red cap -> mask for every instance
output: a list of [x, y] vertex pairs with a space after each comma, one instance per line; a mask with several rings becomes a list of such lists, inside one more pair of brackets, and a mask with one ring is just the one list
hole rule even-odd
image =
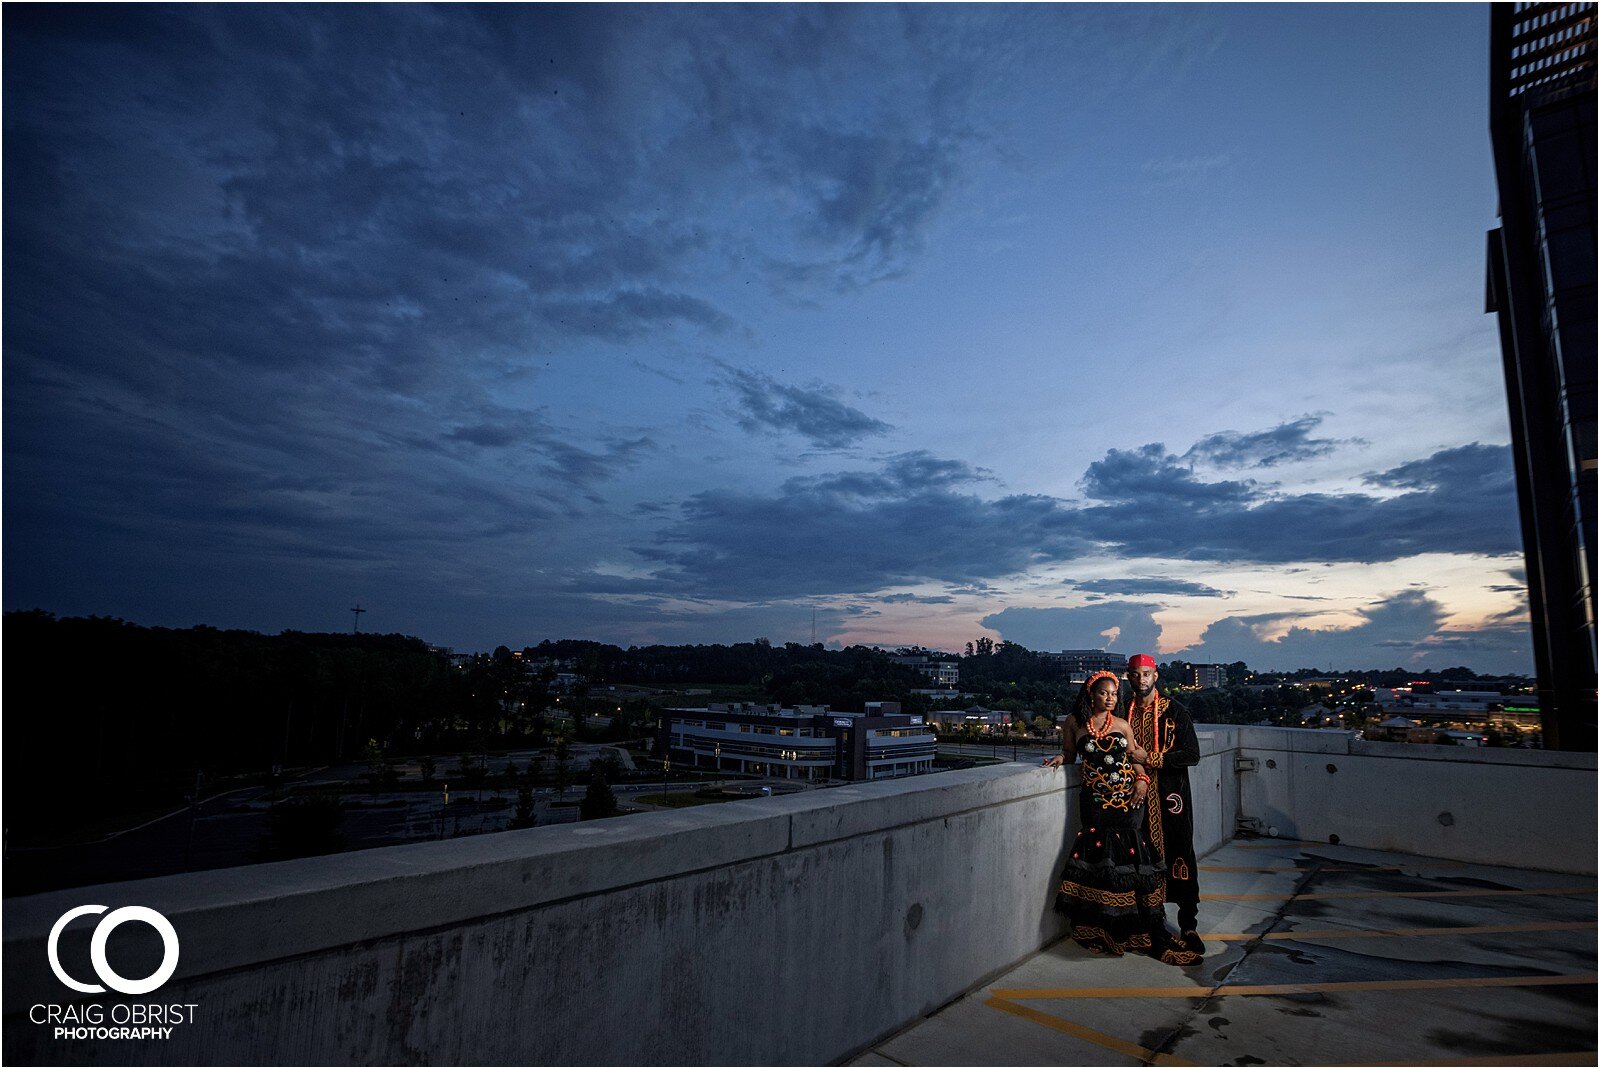
[[1143, 667], [1147, 667], [1153, 669], [1157, 667], [1156, 663], [1151, 656], [1144, 654], [1135, 654], [1128, 659], [1128, 669], [1131, 670]]

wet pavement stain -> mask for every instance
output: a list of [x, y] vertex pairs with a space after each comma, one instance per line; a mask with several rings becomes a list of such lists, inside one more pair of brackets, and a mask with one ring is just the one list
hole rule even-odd
[[1290, 1007], [1275, 1007], [1278, 1013], [1288, 1016], [1312, 1018], [1320, 1018], [1324, 1016], [1322, 1013], [1308, 1008]]
[[[1429, 1041], [1459, 1052], [1471, 1052], [1474, 1056], [1499, 1055], [1522, 1055], [1593, 1050], [1596, 1044], [1596, 1029], [1566, 1026], [1544, 1017], [1534, 1018], [1507, 1017], [1490, 1014], [1478, 1014], [1479, 1020], [1485, 1023], [1493, 1022], [1495, 1032], [1460, 1032], [1448, 1029], [1434, 1029], [1425, 1034]], [[1591, 989], [1587, 998], [1592, 1006], [1594, 995]]]
[[1302, 893], [1366, 891], [1394, 893], [1411, 893], [1475, 887], [1498, 890], [1516, 890], [1516, 887], [1459, 875], [1425, 875], [1400, 871], [1388, 866], [1364, 866], [1345, 860], [1319, 859], [1318, 866], [1312, 870], [1313, 884], [1306, 887]]
[[1461, 889], [1475, 888], [1510, 891], [1522, 889], [1517, 886], [1489, 880], [1465, 876], [1441, 876], [1430, 878], [1437, 882], [1452, 885]]
[[1187, 1024], [1183, 1024], [1175, 1029], [1149, 1029], [1141, 1033], [1137, 1041], [1139, 1045], [1159, 1054], [1169, 1053], [1185, 1040], [1199, 1035], [1195, 1028]]
[[[1305, 950], [1300, 945], [1290, 941], [1276, 941], [1272, 942], [1264, 942], [1256, 948], [1255, 953], [1261, 955], [1278, 955], [1288, 958], [1293, 964], [1315, 966], [1321, 964], [1321, 959]], [[1318, 952], [1323, 948], [1317, 947]]]
[[1343, 916], [1346, 912], [1338, 901], [1326, 901], [1314, 899], [1297, 899], [1290, 902], [1285, 912], [1285, 916], [1288, 920], [1292, 909], [1292, 918], [1304, 921]]
[[[1317, 965], [1316, 982], [1325, 983], [1424, 979], [1441, 981], [1535, 975], [1559, 975], [1556, 970], [1531, 966], [1527, 963], [1495, 964], [1484, 962], [1467, 962], [1446, 958], [1398, 958], [1355, 950], [1347, 943], [1337, 946], [1274, 942], [1262, 942], [1228, 977], [1229, 985], [1288, 983], [1305, 982], [1309, 977], [1300, 969], [1286, 966]], [[1383, 940], [1373, 940], [1380, 951], [1385, 945]]]
[[1553, 985], [1536, 987], [1528, 989], [1543, 997], [1554, 1000], [1573, 1006], [1593, 1010], [1596, 1000], [1594, 987], [1590, 985]]

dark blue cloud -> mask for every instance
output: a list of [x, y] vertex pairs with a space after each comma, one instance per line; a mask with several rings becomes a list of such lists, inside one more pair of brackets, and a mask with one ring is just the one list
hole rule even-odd
[[1364, 482], [1376, 487], [1417, 492], [1448, 492], [1483, 495], [1492, 499], [1502, 498], [1514, 486], [1508, 447], [1474, 444], [1442, 451], [1421, 460], [1413, 461], [1382, 472], [1364, 476]]
[[895, 483], [890, 475], [789, 482], [779, 497], [719, 490], [697, 493], [683, 505], [680, 520], [666, 528], [657, 542], [636, 547], [636, 552], [661, 566], [669, 580], [726, 597], [775, 597], [827, 593], [864, 593], [930, 579], [961, 583], [1021, 572], [1041, 560], [1062, 559], [1089, 548], [1069, 530], [1068, 513], [1052, 498], [1016, 495], [990, 501], [944, 489], [896, 487], [886, 496], [865, 496], [859, 483]]
[[1226, 592], [1202, 583], [1168, 578], [1124, 578], [1082, 581], [1072, 584], [1079, 590], [1100, 594], [1133, 595], [1158, 595], [1163, 594], [1208, 597], [1227, 597]]
[[1196, 478], [1191, 467], [1186, 466], [1158, 442], [1132, 450], [1111, 449], [1103, 459], [1090, 464], [1083, 479], [1085, 496], [1101, 501], [1136, 502], [1159, 509], [1176, 504], [1189, 509], [1243, 504], [1255, 497], [1254, 483], [1246, 481], [1205, 482]]
[[504, 448], [526, 440], [527, 433], [524, 428], [503, 425], [479, 424], [474, 426], [456, 428], [448, 433], [448, 438], [487, 448]]
[[1475, 444], [1437, 452], [1428, 458], [1366, 477], [1370, 485], [1410, 488], [1408, 493], [1382, 498], [1364, 494], [1270, 494], [1247, 483], [1203, 483], [1160, 446], [1109, 453], [1106, 460], [1092, 465], [1085, 485], [1108, 503], [1081, 512], [1082, 533], [1104, 540], [1128, 555], [1211, 561], [1270, 563], [1338, 561], [1373, 562], [1399, 559], [1427, 552], [1502, 555], [1520, 549], [1509, 447]]
[[754, 370], [723, 366], [721, 382], [733, 392], [736, 404], [736, 420], [747, 431], [767, 430], [797, 433], [821, 449], [845, 449], [869, 437], [887, 432], [890, 426], [842, 402], [823, 389], [799, 387], [778, 382], [767, 374]]
[[1310, 415], [1284, 423], [1267, 431], [1246, 434], [1230, 431], [1219, 432], [1208, 436], [1195, 443], [1184, 455], [1184, 460], [1199, 461], [1220, 468], [1263, 468], [1312, 459], [1330, 454], [1341, 445], [1360, 440], [1343, 440], [1311, 437], [1311, 433], [1322, 423], [1322, 416]]
[[[694, 496], [657, 543], [638, 548], [676, 581], [719, 591], [766, 595], [864, 592], [923, 579], [962, 584], [1014, 576], [1036, 565], [1065, 562], [1109, 550], [1129, 556], [1237, 563], [1379, 562], [1429, 553], [1507, 554], [1519, 548], [1508, 448], [1474, 445], [1452, 449], [1368, 478], [1379, 486], [1417, 479], [1425, 471], [1432, 483], [1389, 498], [1359, 493], [1272, 495], [1250, 483], [1201, 481], [1160, 445], [1111, 452], [1090, 466], [1084, 483], [1099, 500], [1081, 504], [1032, 494], [985, 499], [967, 491], [985, 475], [963, 463], [916, 453], [893, 458], [876, 469], [790, 479], [776, 496], [711, 490]], [[1090, 580], [1091, 592], [1158, 593], [1129, 587], [1126, 580]]]

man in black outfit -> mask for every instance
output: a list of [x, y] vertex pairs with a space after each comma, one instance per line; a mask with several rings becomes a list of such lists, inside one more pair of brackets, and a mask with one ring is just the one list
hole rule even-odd
[[1204, 945], [1196, 930], [1199, 893], [1193, 839], [1193, 823], [1189, 771], [1199, 760], [1198, 744], [1192, 720], [1181, 703], [1162, 696], [1156, 688], [1157, 671], [1155, 659], [1142, 653], [1129, 658], [1127, 675], [1133, 694], [1128, 717], [1136, 742], [1148, 752], [1148, 767], [1153, 778], [1147, 806], [1150, 837], [1167, 862], [1166, 898], [1178, 905], [1179, 940], [1186, 949], [1204, 954]]

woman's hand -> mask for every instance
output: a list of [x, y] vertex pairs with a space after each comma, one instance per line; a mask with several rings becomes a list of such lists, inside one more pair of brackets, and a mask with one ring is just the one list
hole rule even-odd
[[1060, 767], [1066, 763], [1066, 758], [1064, 754], [1058, 754], [1046, 759], [1042, 763], [1043, 767], [1055, 768]]
[[1133, 803], [1135, 807], [1143, 806], [1146, 800], [1149, 788], [1149, 784], [1147, 780], [1136, 780], [1133, 795]]
[[1129, 757], [1132, 762], [1143, 765], [1147, 763], [1149, 754], [1148, 751], [1138, 745], [1137, 743], [1130, 741], [1129, 748]]

